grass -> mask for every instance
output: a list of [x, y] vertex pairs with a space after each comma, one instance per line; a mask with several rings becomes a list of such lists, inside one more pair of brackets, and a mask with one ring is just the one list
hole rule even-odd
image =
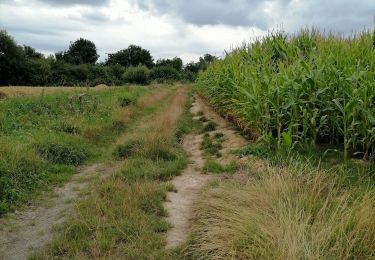
[[238, 168], [238, 166], [236, 162], [235, 161], [231, 161], [230, 163], [224, 165], [217, 162], [213, 160], [206, 160], [206, 161], [203, 167], [203, 172], [206, 173], [234, 173]]
[[[92, 161], [107, 160], [107, 150], [119, 135], [124, 133], [136, 116], [149, 111], [152, 105], [138, 105], [136, 101], [147, 97], [150, 90], [141, 87], [137, 88], [103, 88], [98, 89], [78, 88], [63, 89], [59, 92], [57, 88], [40, 94], [38, 87], [33, 93], [33, 88], [21, 88], [29, 94], [22, 96], [16, 95], [6, 100], [0, 102], [0, 147], [0, 214], [13, 210], [41, 194], [41, 190], [49, 190], [56, 184], [67, 181], [76, 170], [76, 166]], [[117, 101], [125, 96], [132, 96], [134, 101], [130, 106], [123, 107]]]
[[201, 149], [208, 155], [214, 155], [217, 157], [221, 157], [220, 149], [222, 148], [223, 136], [215, 134], [214, 135], [212, 138], [209, 133], [205, 133], [203, 136], [203, 139], [201, 145]]
[[[213, 184], [202, 193], [196, 206], [191, 238], [182, 254], [189, 259], [227, 259], [231, 258], [240, 259], [370, 259], [374, 257], [375, 227], [374, 188], [368, 185], [346, 186], [344, 178], [349, 175], [349, 169], [319, 169], [297, 160], [287, 168], [269, 167], [263, 167], [256, 171], [252, 162], [247, 182], [234, 180], [217, 182]], [[372, 183], [367, 179], [362, 179], [362, 183]]]
[[[178, 175], [188, 162], [179, 142], [182, 135], [192, 130], [192, 119], [188, 112], [187, 88], [179, 88], [171, 98], [165, 97], [163, 105], [159, 105], [158, 109], [144, 116], [141, 121], [131, 127], [121, 141], [125, 147], [134, 147], [130, 144], [137, 143], [137, 149], [124, 149], [126, 155], [119, 170], [106, 179], [102, 179], [92, 182], [85, 193], [88, 196], [76, 203], [75, 210], [62, 226], [58, 227], [58, 235], [48, 246], [46, 250], [32, 255], [30, 259], [69, 258], [90, 258], [131, 259], [135, 258], [156, 259], [163, 259], [171, 257], [165, 249], [165, 233], [170, 227], [164, 218], [166, 214], [162, 204], [165, 200], [167, 191], [175, 190], [168, 181], [174, 176]], [[118, 159], [118, 153], [114, 152], [114, 159]], [[114, 151], [118, 151], [118, 146], [113, 146]]]

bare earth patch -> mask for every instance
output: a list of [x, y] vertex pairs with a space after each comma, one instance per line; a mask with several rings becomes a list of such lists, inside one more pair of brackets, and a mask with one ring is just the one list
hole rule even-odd
[[22, 211], [10, 214], [5, 218], [0, 221], [0, 259], [26, 259], [31, 252], [41, 249], [53, 236], [53, 226], [63, 222], [66, 215], [72, 212], [73, 202], [78, 197], [80, 193], [88, 184], [88, 178], [96, 176], [107, 176], [115, 170], [117, 166], [110, 166], [102, 164], [96, 164], [88, 166], [82, 167], [69, 183], [66, 183], [63, 187], [57, 188], [55, 192], [56, 196], [47, 205], [29, 208]]

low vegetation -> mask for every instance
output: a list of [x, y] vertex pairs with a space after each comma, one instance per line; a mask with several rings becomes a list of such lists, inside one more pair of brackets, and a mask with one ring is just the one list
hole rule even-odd
[[266, 167], [258, 169], [250, 168], [251, 174], [247, 182], [230, 181], [214, 183], [204, 191], [196, 207], [192, 236], [185, 252], [188, 259], [218, 259], [234, 258], [239, 259], [370, 259], [374, 257], [375, 227], [374, 190], [366, 185], [366, 180], [359, 186], [346, 188], [340, 175], [347, 176], [350, 172], [343, 169], [327, 170], [306, 167], [305, 162], [298, 161], [285, 169]]
[[0, 103], [0, 141], [1, 145], [0, 152], [0, 213], [4, 213], [16, 206], [30, 200], [33, 196], [53, 184], [67, 180], [75, 171], [75, 167], [91, 160], [99, 160], [108, 145], [129, 126], [131, 107], [123, 108], [122, 102], [119, 106], [118, 99], [123, 101], [124, 97], [132, 97], [130, 103], [134, 103], [136, 99], [150, 91], [144, 88], [112, 88], [100, 91], [80, 90], [66, 92], [57, 92], [47, 95], [41, 94], [36, 96], [16, 97], [10, 98]]
[[162, 204], [166, 197], [166, 192], [174, 189], [168, 182], [174, 176], [178, 175], [187, 163], [186, 155], [178, 144], [178, 136], [190, 130], [190, 117], [186, 110], [189, 106], [185, 105], [187, 92], [187, 88], [179, 88], [171, 98], [167, 98], [157, 111], [152, 112], [137, 124], [133, 125], [115, 149], [115, 159], [119, 154], [123, 159], [123, 163], [120, 169], [107, 178], [94, 181], [86, 191], [87, 197], [77, 203], [75, 212], [59, 230], [59, 234], [46, 250], [32, 256], [33, 259], [61, 257], [66, 258], [131, 258], [164, 259], [170, 257], [165, 249], [165, 231], [171, 227], [163, 218], [166, 214]]

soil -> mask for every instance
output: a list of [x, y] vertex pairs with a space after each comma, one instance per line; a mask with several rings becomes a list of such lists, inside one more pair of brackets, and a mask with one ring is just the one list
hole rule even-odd
[[[191, 162], [181, 175], [173, 179], [172, 182], [177, 192], [169, 192], [167, 196], [167, 201], [164, 205], [168, 213], [167, 221], [173, 226], [168, 231], [166, 235], [167, 248], [171, 249], [182, 245], [187, 239], [189, 235], [190, 225], [190, 220], [192, 216], [193, 205], [198, 196], [200, 191], [207, 183], [220, 177], [216, 175], [202, 174], [202, 170], [205, 160], [200, 146], [203, 139], [203, 134], [188, 134], [183, 141], [183, 147], [188, 154]], [[222, 158], [220, 158], [220, 163], [227, 163], [233, 160], [240, 159], [231, 153], [232, 149], [241, 148], [249, 142], [233, 129], [233, 126], [218, 114], [197, 95], [193, 104], [190, 110], [193, 115], [201, 111], [203, 112], [205, 117], [217, 124], [217, 130], [212, 133], [219, 132], [223, 133], [225, 138], [222, 144]], [[198, 116], [193, 119], [199, 119]]]
[[32, 206], [24, 210], [10, 214], [5, 218], [0, 220], [0, 259], [8, 260], [13, 259], [26, 259], [29, 254], [34, 251], [40, 250], [46, 243], [52, 239], [54, 233], [52, 227], [63, 222], [65, 218], [71, 211], [75, 201], [82, 190], [89, 184], [88, 179], [95, 176], [103, 177], [110, 174], [115, 170], [115, 166], [110, 166], [102, 164], [93, 164], [93, 165], [82, 167], [77, 174], [73, 177], [71, 181], [60, 187], [55, 190], [55, 196], [42, 206]]

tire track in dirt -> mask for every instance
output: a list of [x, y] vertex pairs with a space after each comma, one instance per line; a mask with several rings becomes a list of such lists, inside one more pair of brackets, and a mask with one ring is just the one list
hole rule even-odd
[[46, 206], [32, 207], [17, 213], [10, 214], [5, 218], [0, 221], [1, 228], [0, 231], [0, 259], [26, 259], [29, 254], [34, 251], [40, 250], [46, 243], [52, 239], [54, 226], [63, 222], [66, 215], [72, 212], [73, 207], [73, 203], [78, 197], [80, 193], [89, 183], [88, 179], [96, 176], [103, 178], [115, 171], [119, 165], [92, 164], [94, 165], [82, 167], [77, 174], [74, 175], [71, 181], [60, 187], [55, 190], [55, 197], [51, 199], [52, 206]]
[[[113, 163], [100, 163], [82, 167], [78, 169], [78, 173], [73, 176], [71, 181], [54, 190], [54, 196], [40, 206], [33, 206], [8, 215], [0, 220], [0, 259], [8, 260], [9, 259], [27, 259], [30, 253], [40, 251], [48, 242], [52, 240], [54, 234], [53, 227], [63, 223], [67, 215], [74, 212], [74, 204], [81, 195], [81, 193], [89, 184], [91, 179], [96, 177], [105, 178], [118, 170], [122, 164], [121, 160]], [[171, 94], [171, 90], [162, 88], [152, 94], [141, 97], [138, 101], [138, 106], [141, 108], [151, 107], [165, 99]], [[142, 121], [138, 119], [137, 126], [142, 127]], [[115, 144], [122, 140], [124, 136], [120, 136]], [[133, 113], [129, 109], [127, 112]]]
[[[172, 183], [178, 192], [169, 192], [167, 195], [167, 201], [164, 205], [168, 213], [166, 220], [173, 226], [167, 232], [166, 236], [167, 248], [170, 249], [182, 245], [187, 239], [189, 235], [190, 225], [190, 221], [193, 211], [193, 205], [201, 189], [212, 180], [219, 179], [217, 175], [202, 174], [202, 170], [205, 160], [202, 152], [200, 148], [203, 138], [203, 134], [188, 134], [183, 140], [183, 147], [189, 156], [190, 163], [180, 176], [175, 177], [172, 181]], [[202, 111], [206, 117], [218, 125], [217, 130], [223, 133], [225, 137], [222, 151], [223, 157], [219, 160], [225, 163], [238, 158], [230, 152], [231, 150], [245, 146], [248, 142], [234, 130], [232, 125], [219, 115], [198, 96], [196, 96], [195, 102], [193, 102], [190, 112], [197, 115], [197, 112]], [[200, 119], [198, 117], [193, 119]]]

